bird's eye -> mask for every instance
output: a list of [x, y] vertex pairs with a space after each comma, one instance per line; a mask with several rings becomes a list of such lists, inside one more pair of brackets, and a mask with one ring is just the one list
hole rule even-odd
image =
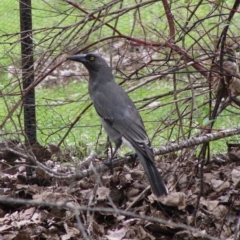
[[90, 57], [90, 61], [94, 61], [95, 58], [92, 56]]

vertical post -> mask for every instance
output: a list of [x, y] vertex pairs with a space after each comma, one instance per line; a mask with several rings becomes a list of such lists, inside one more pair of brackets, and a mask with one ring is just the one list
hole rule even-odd
[[[27, 89], [31, 84], [34, 80], [34, 66], [33, 51], [32, 28], [31, 0], [19, 0], [20, 8], [20, 17], [21, 39], [21, 48], [22, 68], [22, 72], [23, 90]], [[33, 88], [25, 97], [23, 100], [24, 116], [24, 129], [26, 138], [26, 142], [30, 144], [30, 145], [34, 144], [37, 140], [36, 131], [36, 123], [35, 100], [35, 92]], [[27, 175], [31, 175], [31, 170], [27, 169]]]

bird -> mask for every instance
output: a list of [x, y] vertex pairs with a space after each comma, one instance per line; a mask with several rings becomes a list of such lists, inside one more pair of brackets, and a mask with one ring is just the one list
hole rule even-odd
[[107, 164], [111, 166], [112, 160], [115, 156], [117, 151], [122, 144], [123, 143], [132, 149], [137, 155], [143, 167], [149, 181], [153, 193], [158, 197], [168, 194], [168, 190], [162, 179], [162, 178], [154, 163], [154, 152], [147, 134], [141, 117], [136, 107], [131, 99], [121, 86], [116, 83], [111, 69], [104, 58], [95, 53], [89, 53], [85, 54], [81, 54], [68, 56], [66, 60], [70, 60], [82, 63], [89, 72], [88, 91], [96, 111], [100, 118], [102, 125], [110, 139], [115, 145], [115, 149], [112, 154], [111, 158]]

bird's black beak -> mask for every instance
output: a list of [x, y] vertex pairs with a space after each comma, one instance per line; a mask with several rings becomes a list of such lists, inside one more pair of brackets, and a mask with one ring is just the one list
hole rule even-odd
[[86, 56], [86, 54], [78, 54], [80, 55], [76, 55], [68, 56], [67, 59], [70, 60], [78, 62], [82, 62], [83, 63], [87, 61]]

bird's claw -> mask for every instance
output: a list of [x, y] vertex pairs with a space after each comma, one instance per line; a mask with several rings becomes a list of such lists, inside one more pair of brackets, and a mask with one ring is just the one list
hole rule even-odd
[[111, 174], [113, 174], [113, 166], [112, 159], [107, 159], [103, 161], [104, 165], [107, 165], [105, 166], [109, 167]]
[[136, 164], [137, 154], [135, 153], [129, 153], [125, 154], [126, 157], [130, 157], [132, 162], [132, 167], [131, 165], [132, 169], [136, 166]]

